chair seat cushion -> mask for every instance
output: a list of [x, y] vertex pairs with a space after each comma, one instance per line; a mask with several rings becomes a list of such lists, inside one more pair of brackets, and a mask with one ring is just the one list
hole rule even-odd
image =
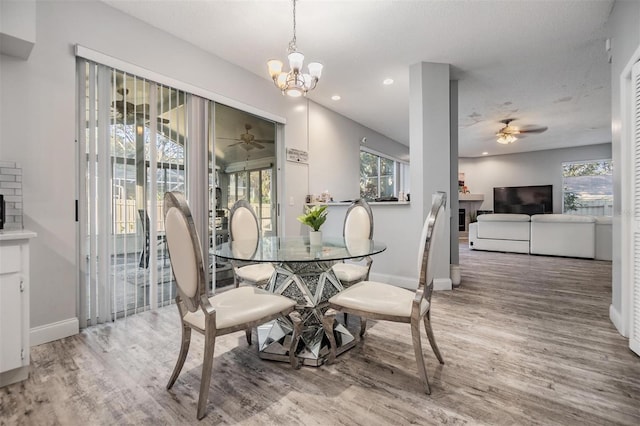
[[[258, 320], [288, 309], [295, 306], [295, 301], [286, 297], [274, 294], [258, 288], [252, 287], [239, 287], [220, 293], [209, 298], [209, 302], [216, 311], [216, 328], [219, 330]], [[204, 312], [200, 309], [195, 312], [188, 312], [184, 318], [185, 322], [189, 323], [198, 328], [204, 329]]]
[[236, 271], [236, 273], [241, 280], [256, 282], [260, 282], [269, 280], [273, 274], [275, 269], [272, 264], [266, 263], [259, 263], [240, 267]]
[[338, 279], [345, 282], [350, 282], [365, 279], [368, 272], [368, 268], [366, 266], [349, 263], [338, 263], [333, 266], [333, 271]]
[[[412, 303], [415, 296], [415, 292], [388, 284], [371, 281], [363, 281], [346, 289], [329, 299], [329, 303], [351, 309], [369, 312], [377, 314], [409, 318], [411, 314]], [[429, 302], [424, 298], [421, 304], [421, 314], [425, 313], [429, 308]]]

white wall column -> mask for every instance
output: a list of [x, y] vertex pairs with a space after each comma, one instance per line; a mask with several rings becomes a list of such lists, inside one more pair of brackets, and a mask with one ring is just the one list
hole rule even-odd
[[[410, 147], [411, 199], [412, 209], [419, 215], [421, 225], [428, 215], [432, 200], [432, 194], [438, 191], [447, 191], [447, 215], [451, 213], [450, 202], [451, 156], [450, 149], [450, 70], [448, 64], [432, 63], [423, 62], [410, 66]], [[450, 230], [447, 226], [447, 247], [442, 249], [442, 255], [435, 257], [435, 289], [452, 288], [449, 271], [450, 257]]]

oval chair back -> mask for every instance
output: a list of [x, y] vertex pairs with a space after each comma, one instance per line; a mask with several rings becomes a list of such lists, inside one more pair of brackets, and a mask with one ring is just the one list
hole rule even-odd
[[345, 240], [358, 239], [371, 239], [373, 235], [373, 216], [370, 206], [363, 199], [359, 199], [354, 201], [347, 211], [343, 227], [343, 236]]
[[[440, 246], [442, 241], [446, 236], [445, 222], [446, 192], [437, 192], [433, 197], [431, 210], [424, 224], [421, 235], [418, 262], [418, 270], [419, 276], [418, 289], [424, 289], [424, 296], [430, 303], [431, 295], [433, 290], [434, 268], [434, 257], [441, 254], [431, 248]], [[450, 255], [447, 251], [446, 256]]]
[[205, 281], [205, 271], [199, 238], [195, 228], [193, 218], [184, 195], [179, 192], [167, 192], [164, 199], [165, 233], [170, 256], [170, 260], [179, 297], [190, 312], [195, 312], [199, 307], [201, 296], [206, 296]]
[[258, 220], [256, 215], [252, 207], [247, 200], [242, 199], [237, 201], [233, 206], [230, 212], [229, 227], [230, 237], [231, 241], [238, 240], [258, 240], [260, 234]]

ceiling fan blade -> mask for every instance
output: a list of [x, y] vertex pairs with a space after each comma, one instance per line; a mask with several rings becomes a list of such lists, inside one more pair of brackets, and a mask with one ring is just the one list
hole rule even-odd
[[254, 142], [256, 141], [252, 141], [247, 144], [253, 147], [255, 147], [259, 149], [264, 149], [264, 145], [263, 147], [261, 144]]
[[274, 140], [268, 140], [254, 139], [253, 142], [264, 143], [274, 143]]
[[244, 142], [240, 141], [235, 143], [234, 143], [227, 146], [226, 148], [229, 148], [244, 144]]
[[244, 142], [243, 140], [236, 138], [228, 138], [220, 137], [216, 137], [216, 139], [221, 140], [230, 140], [235, 141]]
[[520, 133], [540, 133], [544, 132], [549, 129], [546, 126], [542, 127], [528, 126], [527, 126], [520, 128]]

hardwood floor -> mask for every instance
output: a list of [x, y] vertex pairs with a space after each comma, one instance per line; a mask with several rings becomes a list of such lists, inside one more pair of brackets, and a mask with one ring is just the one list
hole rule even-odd
[[[369, 426], [385, 424], [541, 424], [583, 425], [640, 424], [640, 359], [628, 349], [627, 340], [618, 334], [608, 318], [611, 295], [611, 262], [472, 251], [461, 244], [462, 286], [455, 291], [434, 293], [432, 313], [433, 330], [446, 364], [441, 367], [422, 335], [433, 394], [422, 394], [412, 347], [409, 325], [371, 321], [364, 342], [337, 359], [335, 365], [291, 370], [288, 364], [258, 359], [255, 346], [247, 348], [243, 332], [224, 336], [217, 341], [207, 416], [201, 424], [240, 424], [317, 425], [360, 424]], [[32, 368], [28, 381], [0, 389], [0, 425], [102, 424], [196, 424], [196, 407], [204, 339], [195, 334], [183, 372], [170, 392], [164, 389], [178, 355], [180, 330], [176, 307], [171, 306], [101, 326], [93, 327], [74, 337], [31, 348]]]

